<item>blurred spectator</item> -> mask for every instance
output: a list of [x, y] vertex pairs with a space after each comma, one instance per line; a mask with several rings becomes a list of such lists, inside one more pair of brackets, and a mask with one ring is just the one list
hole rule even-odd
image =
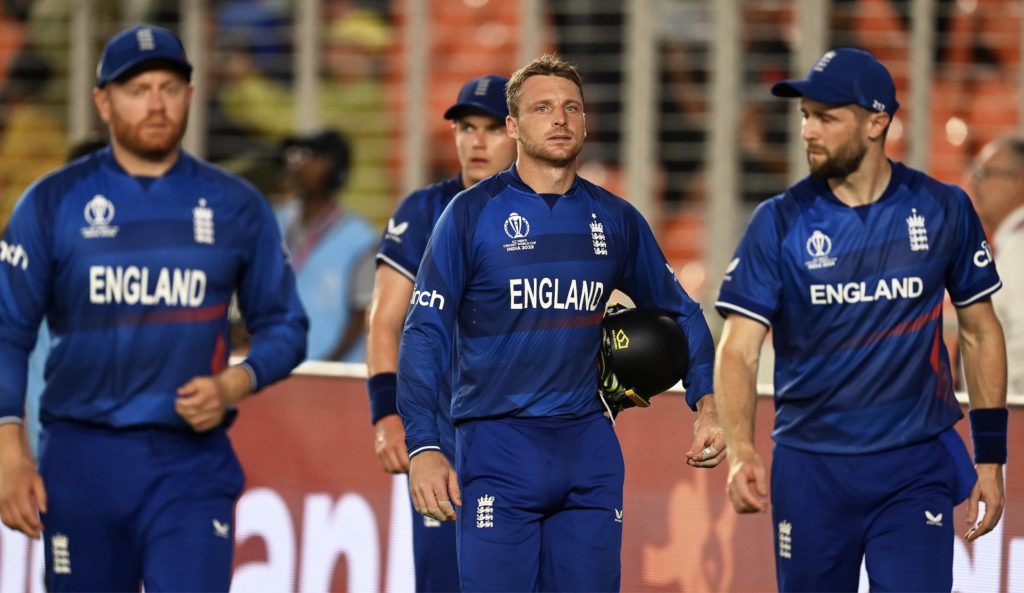
[[374, 276], [373, 258], [379, 234], [363, 217], [348, 212], [333, 196], [335, 191], [346, 184], [351, 168], [351, 150], [345, 138], [335, 131], [324, 130], [287, 139], [283, 146], [287, 186], [295, 198], [278, 208], [278, 213], [297, 278], [298, 291], [310, 321], [307, 352], [308, 359], [359, 362], [365, 361], [365, 313], [371, 299]]
[[[1024, 138], [1003, 136], [987, 144], [978, 155], [971, 175], [971, 193], [986, 232], [991, 239], [996, 263], [1003, 286], [992, 298], [996, 313], [1002, 324], [1006, 342], [1008, 370], [1008, 392], [1024, 395], [1024, 264], [1024, 161]], [[983, 260], [988, 254], [975, 255], [975, 263]]]
[[370, 10], [354, 9], [327, 24], [324, 42], [324, 77], [319, 88], [320, 119], [324, 126], [341, 131], [351, 140], [354, 154], [350, 180], [342, 192], [342, 199], [346, 204], [377, 222], [383, 222], [391, 212], [393, 191], [388, 175], [389, 128], [385, 89], [382, 81], [384, 53], [392, 41], [389, 27], [378, 14]]
[[0, 229], [5, 226], [15, 203], [25, 189], [36, 179], [62, 165], [66, 151], [66, 133], [59, 117], [41, 98], [53, 74], [52, 67], [44, 56], [30, 47], [26, 47], [16, 56], [0, 91], [0, 194]]
[[711, 12], [711, 6], [691, 0], [677, 3], [662, 3], [658, 21], [661, 38], [661, 52], [660, 95], [659, 152], [665, 173], [664, 197], [671, 204], [693, 199], [700, 199], [703, 195], [703, 179], [701, 173], [704, 167], [706, 148], [706, 131], [708, 118], [707, 89], [708, 77], [707, 62], [710, 58], [708, 48]]
[[[325, 25], [323, 62], [324, 78], [318, 88], [319, 121], [326, 127], [341, 131], [352, 142], [353, 162], [349, 183], [342, 190], [342, 200], [352, 209], [382, 223], [391, 208], [391, 188], [388, 171], [388, 118], [385, 92], [381, 77], [383, 53], [391, 42], [390, 31], [381, 17], [370, 10], [352, 9]], [[257, 55], [246, 49], [252, 44], [237, 47], [237, 42], [225, 59], [225, 76], [218, 98], [227, 117], [239, 127], [279, 141], [295, 133], [295, 97], [291, 88], [263, 72], [258, 64]]]

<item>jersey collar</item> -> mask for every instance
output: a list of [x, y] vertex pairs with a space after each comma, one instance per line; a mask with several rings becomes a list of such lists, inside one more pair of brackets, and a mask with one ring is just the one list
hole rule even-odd
[[[515, 162], [511, 167], [500, 174], [507, 177], [511, 186], [520, 191], [540, 197], [540, 194], [534, 190], [523, 181], [516, 168]], [[573, 183], [567, 192], [562, 195], [565, 197], [575, 197], [577, 190], [580, 185], [580, 179], [579, 175], [574, 175]]]
[[812, 176], [810, 178], [811, 182], [815, 188], [818, 195], [823, 197], [828, 201], [838, 206], [845, 208], [851, 208], [858, 211], [867, 212], [871, 206], [885, 202], [898, 192], [903, 183], [907, 173], [907, 168], [901, 163], [887, 159], [891, 168], [891, 175], [887, 186], [878, 200], [870, 204], [852, 207], [839, 200], [827, 183]]

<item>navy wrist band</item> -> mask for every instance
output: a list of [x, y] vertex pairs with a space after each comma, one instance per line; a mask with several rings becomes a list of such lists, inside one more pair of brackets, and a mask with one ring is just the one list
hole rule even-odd
[[984, 408], [970, 410], [969, 414], [974, 451], [974, 459], [977, 464], [988, 463], [1005, 464], [1007, 459], [1008, 413], [1008, 408]]
[[377, 421], [386, 416], [398, 414], [397, 403], [397, 373], [379, 373], [369, 378], [368, 386], [371, 414], [371, 423], [375, 425]]

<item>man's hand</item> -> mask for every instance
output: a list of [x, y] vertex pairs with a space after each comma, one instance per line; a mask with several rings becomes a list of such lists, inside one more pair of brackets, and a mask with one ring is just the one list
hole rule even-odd
[[764, 512], [769, 506], [769, 485], [766, 469], [761, 458], [752, 447], [746, 446], [736, 450], [731, 451], [729, 456], [730, 466], [727, 483], [727, 494], [734, 508], [737, 513], [747, 513]]
[[248, 373], [240, 367], [230, 367], [216, 376], [195, 377], [177, 390], [178, 398], [175, 403], [176, 412], [197, 432], [208, 431], [220, 425], [229, 407], [240, 400], [252, 390]]
[[461, 507], [461, 493], [455, 472], [443, 454], [438, 451], [426, 451], [415, 456], [410, 462], [409, 479], [409, 487], [415, 509], [422, 515], [441, 521], [450, 521], [455, 519], [456, 515], [453, 504]]
[[697, 418], [694, 424], [694, 437], [692, 446], [686, 454], [687, 464], [693, 467], [708, 468], [716, 467], [725, 458], [726, 448], [724, 435], [718, 419], [717, 409], [712, 395], [706, 395], [699, 400], [697, 406]]
[[380, 418], [375, 425], [375, 450], [377, 459], [384, 471], [393, 474], [408, 473], [410, 465], [407, 448], [405, 444], [405, 433], [400, 415], [392, 414]]
[[38, 539], [42, 535], [43, 526], [39, 516], [40, 512], [46, 513], [47, 499], [45, 487], [35, 465], [22, 444], [21, 426], [17, 424], [0, 425], [0, 519], [7, 527], [19, 531], [34, 539]]
[[[994, 529], [1001, 517], [1005, 503], [1005, 497], [1003, 479], [1003, 466], [999, 464], [977, 464], [978, 480], [973, 489], [969, 498], [966, 522], [970, 526], [965, 535], [965, 540], [971, 542]], [[980, 522], [978, 521], [979, 509], [979, 501], [985, 501], [985, 512]]]

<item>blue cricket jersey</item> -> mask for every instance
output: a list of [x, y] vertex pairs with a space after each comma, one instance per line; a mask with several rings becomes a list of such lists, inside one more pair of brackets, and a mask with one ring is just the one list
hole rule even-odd
[[44, 315], [52, 336], [41, 413], [43, 422], [74, 421], [114, 427], [159, 426], [192, 431], [175, 411], [176, 389], [194, 377], [215, 374], [226, 367], [230, 350], [227, 311], [234, 290], [254, 340], [245, 362], [259, 389], [284, 377], [304, 358], [307, 321], [295, 289], [295, 280], [272, 211], [264, 198], [247, 182], [181, 152], [177, 163], [160, 178], [135, 178], [122, 169], [108, 148], [74, 162], [32, 185], [18, 203], [0, 245], [0, 391], [0, 420], [23, 417], [27, 359]]
[[946, 289], [958, 308], [987, 297], [1001, 286], [982, 227], [967, 195], [956, 186], [944, 184], [899, 163], [892, 163], [891, 182], [877, 203], [852, 208], [839, 201], [826, 184], [809, 177], [758, 207], [728, 268], [716, 306], [722, 315], [739, 313], [772, 328], [775, 353], [775, 441], [791, 447], [825, 453], [869, 453], [921, 442], [939, 434], [963, 417], [952, 387], [949, 357], [942, 338], [942, 306]]
[[626, 201], [579, 177], [564, 196], [542, 196], [529, 189], [513, 167], [459, 194], [447, 207], [435, 227], [419, 269], [401, 344], [398, 379], [398, 405], [405, 424], [409, 453], [437, 447], [437, 393], [444, 387], [454, 346], [457, 365], [453, 382], [452, 418], [455, 424], [474, 419], [510, 417], [528, 418], [549, 417], [576, 418], [603, 410], [597, 396], [597, 355], [601, 337], [601, 322], [608, 298], [615, 288], [629, 295], [638, 306], [654, 306], [674, 314], [689, 340], [690, 366], [685, 382], [689, 406], [712, 391], [713, 343], [700, 307], [681, 288], [641, 214]]
[[[388, 265], [415, 283], [420, 263], [433, 229], [445, 208], [464, 187], [460, 175], [413, 192], [402, 201], [389, 221], [376, 256], [378, 263]], [[439, 376], [438, 395], [438, 413], [436, 417], [436, 425], [442, 451], [450, 460], [454, 459], [455, 439], [454, 427], [451, 420], [451, 373]]]

